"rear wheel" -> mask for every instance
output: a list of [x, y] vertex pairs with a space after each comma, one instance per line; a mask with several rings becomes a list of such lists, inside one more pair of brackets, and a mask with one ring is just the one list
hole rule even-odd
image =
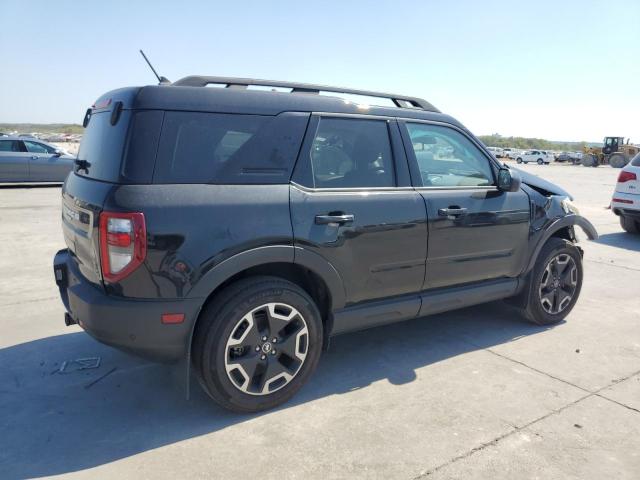
[[539, 255], [539, 259], [532, 274], [528, 300], [524, 312], [528, 320], [540, 325], [547, 325], [556, 323], [564, 319], [571, 311], [578, 299], [581, 289], [583, 277], [582, 259], [579, 251], [572, 242], [561, 238], [553, 237], [544, 246]]
[[316, 368], [320, 355], [322, 343], [322, 323], [320, 314], [314, 302], [306, 292], [293, 283], [274, 277], [253, 277], [238, 282], [225, 289], [203, 313], [196, 330], [193, 351], [193, 362], [201, 383], [207, 393], [224, 408], [239, 412], [254, 412], [272, 408], [287, 401], [300, 389]]
[[538, 164], [541, 165], [545, 162], [544, 161], [542, 158], [539, 158], [537, 161]]
[[628, 162], [629, 161], [627, 157], [622, 153], [618, 152], [613, 154], [609, 157], [609, 163], [611, 167], [616, 168], [623, 168]]
[[620, 215], [620, 222], [621, 226], [626, 232], [635, 234], [640, 233], [640, 221], [630, 217], [626, 216]]
[[523, 162], [522, 158], [518, 157], [516, 160], [517, 163], [520, 164]]

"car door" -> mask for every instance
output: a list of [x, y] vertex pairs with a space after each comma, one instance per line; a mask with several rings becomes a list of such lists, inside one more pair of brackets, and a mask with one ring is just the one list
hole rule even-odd
[[24, 182], [29, 180], [29, 172], [28, 155], [22, 141], [10, 139], [0, 139], [0, 182]]
[[401, 129], [409, 157], [412, 181], [426, 202], [429, 234], [429, 242], [426, 266], [425, 289], [447, 287], [494, 279], [519, 276], [525, 265], [529, 233], [529, 198], [523, 191], [511, 192], [500, 191], [496, 186], [497, 162], [491, 159], [470, 136], [457, 127], [425, 122], [407, 121], [401, 123]]
[[311, 119], [307, 134], [297, 162], [290, 189], [290, 203], [295, 246], [317, 254], [335, 269], [342, 278], [347, 305], [384, 298], [416, 293], [415, 302], [410, 304], [409, 309], [415, 308], [414, 317], [419, 308], [418, 294], [424, 281], [427, 235], [425, 204], [421, 196], [411, 187], [407, 163], [396, 120], [366, 116], [346, 116], [314, 115]]
[[39, 142], [29, 140], [25, 140], [24, 143], [26, 148], [29, 153], [29, 175], [30, 181], [37, 182], [63, 182], [72, 167], [72, 161], [56, 153], [56, 150], [52, 147]]

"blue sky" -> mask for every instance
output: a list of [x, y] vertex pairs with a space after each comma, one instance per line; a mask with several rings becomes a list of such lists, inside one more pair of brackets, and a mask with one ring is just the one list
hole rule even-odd
[[160, 72], [173, 81], [191, 73], [290, 80], [403, 93], [423, 97], [465, 123], [474, 133], [531, 136], [560, 140], [600, 141], [604, 135], [627, 135], [640, 144], [640, 0], [580, 1], [400, 1], [241, 1], [58, 1], [0, 0], [2, 67], [0, 71], [0, 122], [80, 122], [85, 110], [101, 93], [120, 86], [154, 84], [154, 78], [137, 51], [142, 47]]

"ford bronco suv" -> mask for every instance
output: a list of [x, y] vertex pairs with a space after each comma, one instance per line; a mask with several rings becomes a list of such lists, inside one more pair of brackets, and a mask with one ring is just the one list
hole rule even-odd
[[[306, 84], [248, 79], [190, 76], [171, 84], [117, 89], [100, 97], [84, 117], [85, 132], [74, 168], [62, 188], [62, 225], [67, 248], [56, 253], [53, 272], [66, 310], [65, 323], [76, 324], [103, 343], [160, 361], [186, 360], [209, 395], [226, 408], [246, 413], [271, 408], [286, 401], [309, 379], [330, 336], [505, 298], [535, 324], [553, 324], [565, 318], [577, 302], [583, 278], [582, 254], [573, 231], [578, 224], [591, 239], [598, 235], [592, 225], [578, 213], [566, 191], [537, 177], [502, 166], [465, 127], [424, 100], [405, 96]], [[351, 100], [359, 95], [368, 97], [366, 105]]]

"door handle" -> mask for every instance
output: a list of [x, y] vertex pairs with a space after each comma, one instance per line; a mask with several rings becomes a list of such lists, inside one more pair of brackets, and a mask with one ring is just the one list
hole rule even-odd
[[36, 156], [31, 156], [32, 161], [33, 160], [36, 160], [40, 157]]
[[462, 208], [455, 206], [457, 207], [454, 207], [442, 208], [438, 210], [438, 214], [441, 216], [447, 216], [450, 220], [463, 215], [467, 213], [467, 208]]
[[353, 214], [336, 214], [334, 215], [331, 214], [327, 215], [315, 215], [315, 223], [319, 225], [332, 224], [344, 224], [353, 222], [355, 218]]

